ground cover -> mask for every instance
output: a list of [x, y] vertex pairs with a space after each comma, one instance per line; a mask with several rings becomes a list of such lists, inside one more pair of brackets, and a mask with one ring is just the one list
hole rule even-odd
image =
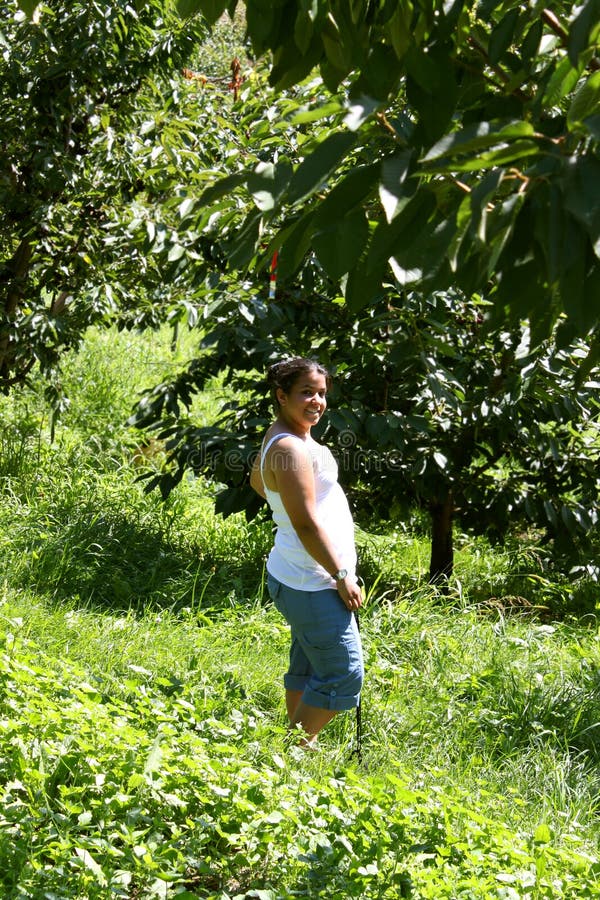
[[[160, 448], [143, 446], [125, 423], [133, 395], [189, 352], [183, 340], [174, 356], [167, 336], [92, 335], [64, 372], [72, 400], [50, 442], [50, 426], [37, 390], [1, 401], [2, 432], [0, 530], [0, 885], [6, 898], [289, 898], [575, 898], [600, 896], [598, 739], [600, 647], [595, 617], [558, 616], [556, 598], [569, 587], [542, 565], [543, 549], [514, 545], [499, 551], [460, 535], [456, 583], [443, 600], [426, 585], [427, 541], [409, 522], [357, 534], [370, 599], [361, 617], [368, 673], [363, 700], [363, 762], [356, 759], [353, 716], [338, 717], [324, 736], [319, 754], [303, 755], [287, 739], [280, 685], [286, 650], [286, 631], [264, 593], [264, 560], [271, 537], [270, 523], [213, 516], [214, 486], [185, 480], [165, 504], [135, 481], [143, 464], [160, 465]], [[217, 382], [192, 413], [207, 417], [223, 385]]]

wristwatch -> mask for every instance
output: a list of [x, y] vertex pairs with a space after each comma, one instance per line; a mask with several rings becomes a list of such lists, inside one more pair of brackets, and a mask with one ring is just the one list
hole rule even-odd
[[334, 573], [333, 577], [336, 581], [340, 581], [346, 578], [348, 574], [348, 570], [344, 568], [340, 568], [336, 573]]

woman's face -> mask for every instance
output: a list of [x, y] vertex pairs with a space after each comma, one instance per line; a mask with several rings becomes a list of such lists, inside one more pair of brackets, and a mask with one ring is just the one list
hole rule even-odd
[[327, 389], [326, 377], [315, 369], [311, 369], [297, 378], [289, 392], [285, 393], [282, 389], [278, 389], [277, 394], [281, 413], [286, 420], [305, 431], [309, 429], [318, 422], [326, 409], [327, 403], [326, 399]]

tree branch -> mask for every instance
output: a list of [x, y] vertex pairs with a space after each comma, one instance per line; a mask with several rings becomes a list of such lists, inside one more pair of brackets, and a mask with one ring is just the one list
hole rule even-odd
[[[563, 47], [567, 47], [569, 34], [552, 10], [548, 9], [543, 9], [541, 15], [543, 20], [549, 27], [559, 38]], [[596, 71], [600, 70], [600, 60], [594, 56], [589, 62], [587, 68]]]
[[28, 270], [33, 250], [33, 247], [29, 238], [23, 238], [7, 267], [9, 273], [8, 282], [9, 286], [4, 303], [4, 311], [7, 316], [13, 315], [17, 310], [22, 294], [22, 290], [18, 284], [23, 280]]
[[[8, 265], [7, 291], [3, 303], [5, 316], [7, 320], [14, 316], [18, 308], [23, 295], [23, 289], [22, 284], [29, 267], [33, 250], [33, 246], [29, 238], [23, 238]], [[28, 369], [23, 376], [19, 375], [9, 379], [9, 374], [12, 367], [10, 346], [11, 342], [10, 333], [8, 326], [0, 334], [0, 382], [3, 390], [7, 390], [12, 384], [22, 380], [27, 373]]]

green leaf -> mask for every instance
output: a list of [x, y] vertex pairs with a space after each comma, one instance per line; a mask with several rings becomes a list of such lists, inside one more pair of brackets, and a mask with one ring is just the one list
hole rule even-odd
[[366, 252], [357, 261], [357, 265], [350, 271], [344, 287], [344, 296], [346, 304], [351, 312], [357, 312], [369, 306], [382, 292], [382, 281], [385, 271], [385, 266], [381, 266], [378, 270], [368, 269], [366, 262]]
[[379, 188], [379, 196], [389, 224], [395, 217], [404, 207], [414, 192], [414, 186], [407, 186], [406, 181], [413, 155], [411, 150], [406, 150], [383, 160], [382, 167], [381, 182]]
[[573, 321], [576, 327], [581, 333], [585, 333], [586, 309], [589, 315], [589, 305], [585, 290], [585, 282], [587, 255], [587, 236], [582, 227], [569, 216], [565, 216], [561, 248], [559, 280], [559, 287], [564, 309], [567, 314]]
[[265, 162], [259, 163], [248, 177], [247, 186], [257, 207], [264, 212], [274, 209], [277, 201], [287, 186], [292, 175], [292, 166], [286, 159], [276, 164]]
[[503, 5], [504, 0], [479, 0], [476, 11], [478, 17], [484, 20], [490, 20], [494, 11], [495, 11], [497, 7]]
[[533, 838], [535, 843], [548, 843], [552, 840], [552, 836], [551, 832], [549, 828], [546, 824], [540, 824], [536, 829]]
[[178, 212], [181, 219], [186, 218], [191, 212], [196, 204], [196, 199], [192, 197], [193, 198], [188, 198], [183, 201], [178, 208]]
[[93, 875], [100, 886], [107, 886], [108, 882], [106, 877], [101, 867], [94, 859], [87, 849], [79, 847], [74, 848], [76, 854], [81, 860], [86, 867]]
[[519, 165], [521, 161], [540, 154], [540, 147], [536, 142], [524, 140], [512, 143], [505, 147], [502, 147], [463, 161], [456, 162], [451, 165], [456, 172], [470, 172], [511, 165]]
[[386, 101], [391, 93], [397, 93], [397, 88], [400, 76], [396, 53], [392, 48], [382, 44], [375, 44], [370, 50], [366, 61], [362, 67], [361, 73], [352, 88], [351, 97], [365, 95], [381, 102]]
[[330, 64], [339, 74], [339, 80], [345, 76], [351, 68], [352, 60], [350, 49], [343, 41], [339, 39], [339, 35], [331, 34], [326, 31], [321, 31], [321, 38], [327, 59]]
[[422, 190], [413, 197], [390, 225], [385, 221], [378, 224], [373, 235], [367, 261], [369, 270], [375, 270], [384, 265], [396, 253], [403, 243], [409, 243], [427, 223], [436, 206], [435, 198], [431, 192]]
[[520, 7], [516, 6], [506, 13], [499, 23], [493, 28], [488, 45], [488, 52], [489, 60], [492, 65], [496, 65], [513, 41], [513, 37], [520, 13]]
[[150, 775], [157, 771], [161, 768], [163, 757], [163, 753], [161, 745], [160, 737], [158, 734], [155, 738], [145, 763], [143, 771], [145, 775]]
[[296, 222], [283, 231], [277, 271], [278, 279], [284, 280], [292, 276], [298, 269], [310, 247], [314, 214], [314, 210], [310, 210]]
[[229, 249], [228, 261], [230, 266], [235, 269], [242, 269], [246, 267], [254, 255], [259, 242], [260, 230], [260, 225], [262, 217], [260, 210], [253, 210], [248, 216], [240, 229], [229, 244], [228, 251]]
[[199, 199], [199, 203], [206, 206], [211, 204], [215, 201], [231, 193], [232, 190], [246, 182], [248, 177], [248, 172], [237, 172], [220, 179], [204, 190]]
[[573, 131], [578, 129], [588, 116], [598, 113], [600, 106], [600, 71], [596, 71], [589, 76], [576, 92], [571, 103], [567, 116], [567, 121], [569, 129]]
[[548, 520], [555, 527], [558, 523], [558, 518], [554, 507], [551, 501], [546, 499], [543, 502], [544, 509]]
[[296, 17], [294, 31], [294, 36], [295, 42], [302, 55], [306, 53], [310, 45], [314, 32], [313, 17], [304, 10], [299, 8]]
[[454, 61], [448, 52], [441, 49], [436, 53], [420, 51], [413, 45], [406, 55], [407, 74], [406, 89], [408, 101], [418, 112], [421, 125], [425, 133], [425, 143], [430, 144], [438, 141], [452, 119], [458, 98], [458, 89]]
[[324, 84], [328, 91], [335, 93], [338, 89], [340, 84], [348, 73], [335, 67], [327, 57], [323, 57], [320, 61], [320, 73]]
[[188, 18], [200, 12], [210, 25], [215, 23], [227, 9], [228, 4], [227, 0], [177, 0], [177, 9], [181, 17]]
[[256, 495], [253, 490], [249, 485], [236, 485], [222, 490], [217, 494], [215, 502], [215, 512], [222, 515], [226, 518], [230, 515], [239, 512], [247, 512], [251, 509], [256, 506]]
[[582, 123], [582, 125], [586, 132], [592, 136], [594, 140], [600, 143], [600, 113], [589, 117]]
[[487, 216], [484, 216], [484, 210], [491, 198], [495, 193], [502, 182], [505, 174], [503, 169], [499, 168], [488, 173], [479, 180], [466, 199], [467, 199], [470, 212], [470, 224], [472, 233], [477, 235], [484, 244], [487, 238], [486, 231]]
[[358, 209], [342, 219], [332, 224], [326, 229], [315, 233], [312, 238], [312, 244], [318, 259], [331, 279], [336, 281], [353, 268], [368, 239], [369, 233], [367, 219], [362, 209]]
[[393, 15], [388, 21], [385, 28], [398, 59], [402, 60], [411, 44], [413, 37], [412, 25], [413, 7], [413, 3], [409, 1], [396, 4], [396, 9]]
[[564, 213], [562, 193], [556, 184], [548, 187], [539, 187], [538, 194], [539, 213], [536, 217], [535, 229], [546, 256], [549, 280], [552, 285], [557, 283], [560, 275], [562, 254], [563, 238], [566, 218]]
[[529, 70], [532, 61], [536, 56], [538, 52], [543, 33], [543, 22], [541, 17], [532, 24], [523, 40], [521, 47], [521, 59], [525, 69]]
[[450, 157], [508, 143], [516, 140], [534, 135], [534, 127], [529, 123], [524, 121], [510, 122], [503, 121], [493, 122], [482, 121], [445, 136], [432, 147], [423, 158], [422, 162], [429, 162], [446, 156]]
[[448, 460], [446, 456], [442, 453], [438, 451], [434, 451], [433, 456], [435, 462], [439, 469], [445, 470], [448, 464]]
[[343, 104], [338, 100], [334, 98], [311, 109], [302, 109], [292, 114], [289, 118], [285, 120], [285, 128], [289, 125], [301, 125], [318, 121], [323, 119], [343, 112], [345, 108]]
[[510, 269], [504, 267], [499, 284], [497, 298], [500, 308], [504, 307], [511, 312], [513, 318], [517, 322], [527, 315], [531, 315], [533, 323], [532, 330], [532, 343], [536, 344], [547, 337], [549, 333], [554, 320], [554, 313], [549, 300], [549, 290], [541, 268], [535, 260], [516, 261]]
[[570, 159], [564, 190], [564, 206], [587, 230], [596, 256], [600, 259], [600, 161], [592, 155]]
[[228, 0], [202, 0], [200, 7], [203, 17], [212, 25], [221, 17], [226, 10], [228, 5]]
[[185, 249], [180, 243], [176, 243], [171, 246], [168, 255], [168, 260], [171, 262], [176, 261], [185, 255]]
[[572, 66], [567, 55], [560, 62], [553, 73], [546, 86], [542, 100], [542, 106], [549, 107], [556, 105], [559, 101], [573, 90], [579, 80], [580, 76], [578, 69]]
[[18, 5], [30, 20], [33, 19], [36, 10], [40, 4], [40, 0], [18, 0]]
[[584, 280], [582, 293], [584, 298], [583, 308], [581, 313], [584, 330], [587, 335], [600, 318], [600, 264], [596, 264], [588, 270]]
[[352, 209], [362, 203], [376, 184], [380, 168], [378, 162], [368, 165], [360, 166], [352, 170], [336, 184], [317, 208], [315, 222], [318, 229], [323, 229], [349, 213]]
[[357, 98], [353, 98], [349, 106], [347, 114], [344, 119], [344, 124], [352, 131], [356, 131], [372, 114], [376, 110], [381, 106], [381, 102], [365, 95], [361, 95]]
[[456, 228], [453, 216], [448, 216], [434, 225], [429, 221], [413, 228], [410, 233], [398, 240], [398, 245], [390, 259], [390, 264], [395, 275], [400, 284], [406, 285], [418, 282], [428, 283], [432, 281], [442, 266], [449, 248], [455, 236]]
[[[296, 84], [304, 79], [320, 62], [322, 55], [322, 43], [314, 33], [305, 54], [299, 52], [292, 34], [273, 54], [273, 64], [269, 77], [269, 82], [277, 90], [283, 90]], [[258, 20], [263, 18], [268, 15], [263, 12]]]
[[580, 54], [590, 45], [591, 41], [596, 39], [600, 23], [600, 0], [587, 0], [579, 9], [578, 15], [571, 24], [567, 43], [569, 59], [574, 67], [578, 66]]
[[[526, 197], [525, 192], [518, 192], [510, 196], [499, 205], [495, 207], [491, 214], [487, 216], [486, 233], [489, 249], [489, 254], [487, 268], [488, 276], [493, 276], [498, 260], [513, 236], [516, 223], [519, 215], [525, 203]], [[509, 277], [509, 273], [504, 273], [502, 278]]]
[[295, 172], [289, 185], [286, 200], [290, 205], [305, 199], [321, 186], [354, 145], [357, 137], [352, 132], [344, 131], [331, 134], [303, 161]]

